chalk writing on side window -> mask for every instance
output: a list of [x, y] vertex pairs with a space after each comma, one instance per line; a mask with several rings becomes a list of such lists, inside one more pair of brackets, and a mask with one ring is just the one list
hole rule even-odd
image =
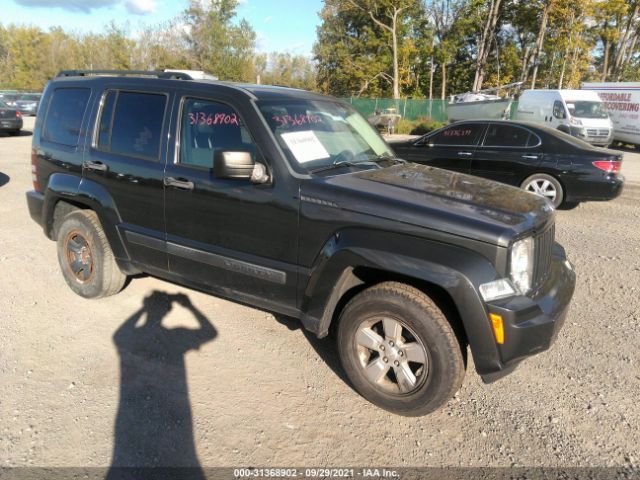
[[196, 112], [189, 112], [189, 119], [190, 125], [234, 125], [239, 126], [239, 122], [236, 114], [234, 113], [229, 114], [223, 113], [209, 113], [196, 111]]
[[470, 129], [454, 129], [450, 130], [447, 130], [442, 133], [446, 137], [463, 137], [468, 136], [472, 134], [472, 130]]
[[293, 115], [273, 115], [272, 118], [275, 121], [279, 123], [278, 127], [296, 126], [309, 125], [323, 123], [321, 116], [310, 114], [295, 114]]

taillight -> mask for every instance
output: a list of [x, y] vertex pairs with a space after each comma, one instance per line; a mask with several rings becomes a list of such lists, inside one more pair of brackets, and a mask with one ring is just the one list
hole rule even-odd
[[41, 186], [39, 182], [37, 168], [37, 164], [38, 162], [36, 149], [32, 149], [31, 156], [31, 169], [32, 175], [31, 173], [33, 185], [34, 190], [40, 192], [41, 190]]
[[620, 172], [622, 162], [618, 160], [601, 160], [592, 162], [595, 167], [608, 173], [612, 173], [616, 174]]
[[16, 110], [16, 116], [17, 118], [21, 118], [22, 116], [21, 112], [18, 110]]

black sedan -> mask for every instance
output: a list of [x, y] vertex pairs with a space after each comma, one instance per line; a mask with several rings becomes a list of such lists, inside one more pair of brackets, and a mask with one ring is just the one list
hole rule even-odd
[[458, 122], [410, 141], [390, 144], [398, 157], [414, 162], [474, 175], [506, 183], [545, 196], [557, 207], [572, 208], [580, 202], [591, 200], [607, 200], [617, 197], [622, 191], [624, 179], [620, 174], [622, 156], [619, 152], [596, 147], [557, 130], [529, 122], [493, 121], [477, 121]]
[[14, 107], [10, 107], [0, 99], [0, 132], [7, 132], [11, 135], [18, 135], [23, 125], [22, 113]]

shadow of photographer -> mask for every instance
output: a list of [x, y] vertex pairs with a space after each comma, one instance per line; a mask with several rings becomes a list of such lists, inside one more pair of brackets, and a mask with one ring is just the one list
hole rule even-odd
[[[205, 479], [198, 459], [194, 440], [192, 416], [185, 366], [185, 354], [214, 339], [217, 335], [217, 331], [207, 318], [191, 302], [185, 294], [169, 295], [157, 290], [144, 299], [143, 306], [126, 320], [114, 334], [113, 339], [120, 357], [120, 396], [115, 425], [115, 441], [111, 466], [106, 479], [144, 478], [143, 471], [153, 467], [153, 478], [162, 478], [161, 473], [157, 467], [184, 468], [179, 478]], [[161, 324], [175, 303], [189, 310], [199, 324], [199, 328], [167, 328]]]

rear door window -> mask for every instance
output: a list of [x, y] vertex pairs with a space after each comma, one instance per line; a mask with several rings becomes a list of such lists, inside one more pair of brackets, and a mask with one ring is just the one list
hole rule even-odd
[[90, 97], [91, 90], [87, 88], [61, 88], [54, 91], [51, 98], [44, 123], [42, 138], [47, 141], [67, 146], [76, 147], [78, 143], [81, 131], [82, 120]]
[[448, 127], [431, 137], [429, 139], [427, 143], [437, 146], [477, 146], [481, 134], [484, 128], [484, 124], [459, 124]]
[[104, 98], [101, 115], [98, 126], [97, 147], [101, 150], [123, 155], [153, 160], [157, 160], [160, 154], [161, 136], [167, 99], [166, 95], [162, 94], [119, 91], [109, 91]]
[[527, 130], [513, 125], [497, 124], [491, 124], [489, 127], [482, 146], [489, 147], [520, 147], [522, 148], [534, 145], [538, 143], [538, 138]]

